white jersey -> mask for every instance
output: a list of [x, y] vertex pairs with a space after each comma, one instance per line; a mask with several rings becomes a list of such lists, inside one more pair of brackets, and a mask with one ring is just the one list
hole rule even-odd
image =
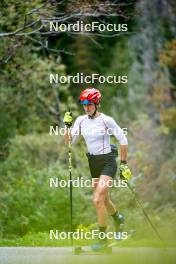
[[127, 139], [123, 131], [117, 124], [114, 119], [102, 113], [97, 117], [92, 119], [88, 117], [88, 115], [79, 116], [75, 121], [74, 125], [71, 129], [72, 140], [72, 144], [75, 143], [78, 136], [81, 135], [84, 137], [87, 147], [89, 153], [92, 154], [96, 155], [109, 153], [111, 152], [110, 141], [110, 135], [114, 135], [121, 145], [127, 145], [128, 143]]

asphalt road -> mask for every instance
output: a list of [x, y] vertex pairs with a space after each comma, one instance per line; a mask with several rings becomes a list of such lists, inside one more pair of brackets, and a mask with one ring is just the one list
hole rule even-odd
[[111, 264], [111, 263], [124, 264], [167, 264], [176, 264], [176, 248], [172, 248], [162, 249], [145, 247], [145, 248], [140, 247], [138, 248], [113, 248], [113, 253], [109, 255], [110, 254], [89, 254], [75, 255], [71, 247], [0, 247], [0, 264], [63, 264], [80, 264], [95, 263], [102, 264], [106, 263]]

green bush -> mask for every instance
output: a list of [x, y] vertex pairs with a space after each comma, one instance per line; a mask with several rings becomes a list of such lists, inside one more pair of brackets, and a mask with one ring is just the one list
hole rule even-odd
[[[2, 207], [1, 214], [1, 234], [4, 235], [13, 234], [22, 236], [30, 231], [47, 231], [54, 228], [59, 229], [69, 229], [69, 188], [50, 188], [49, 183], [50, 177], [62, 179], [68, 179], [69, 175], [68, 168], [68, 157], [67, 150], [63, 143], [63, 139], [59, 137], [43, 134], [41, 135], [18, 136], [11, 141], [10, 154], [6, 161], [1, 164], [0, 168], [2, 176], [0, 182], [2, 189], [0, 193], [0, 202]], [[74, 222], [75, 228], [84, 218], [87, 221], [84, 210], [90, 205], [86, 203], [86, 195], [89, 195], [89, 191], [80, 189], [79, 192], [77, 190], [73, 190], [73, 196], [75, 208], [74, 211]], [[85, 176], [87, 169], [82, 163], [77, 169], [76, 162], [78, 158], [73, 151], [73, 177], [81, 176]], [[80, 151], [78, 155], [83, 155]]]

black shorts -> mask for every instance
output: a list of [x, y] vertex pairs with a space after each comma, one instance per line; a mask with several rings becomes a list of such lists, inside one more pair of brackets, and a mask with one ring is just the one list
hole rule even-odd
[[107, 154], [95, 155], [91, 155], [88, 153], [86, 154], [88, 158], [89, 166], [92, 178], [99, 178], [101, 174], [102, 175], [106, 175], [111, 177], [114, 178], [117, 171], [117, 163], [116, 161], [117, 155], [116, 155], [112, 152], [111, 152]]

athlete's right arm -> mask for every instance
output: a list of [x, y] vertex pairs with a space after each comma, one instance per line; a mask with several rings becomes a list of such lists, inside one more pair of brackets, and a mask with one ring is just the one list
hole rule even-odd
[[77, 141], [76, 140], [80, 134], [80, 121], [81, 117], [78, 117], [75, 121], [73, 127], [67, 128], [69, 127], [65, 127], [65, 129], [64, 140], [65, 144], [69, 144], [69, 136], [70, 138], [71, 144], [73, 144]]

